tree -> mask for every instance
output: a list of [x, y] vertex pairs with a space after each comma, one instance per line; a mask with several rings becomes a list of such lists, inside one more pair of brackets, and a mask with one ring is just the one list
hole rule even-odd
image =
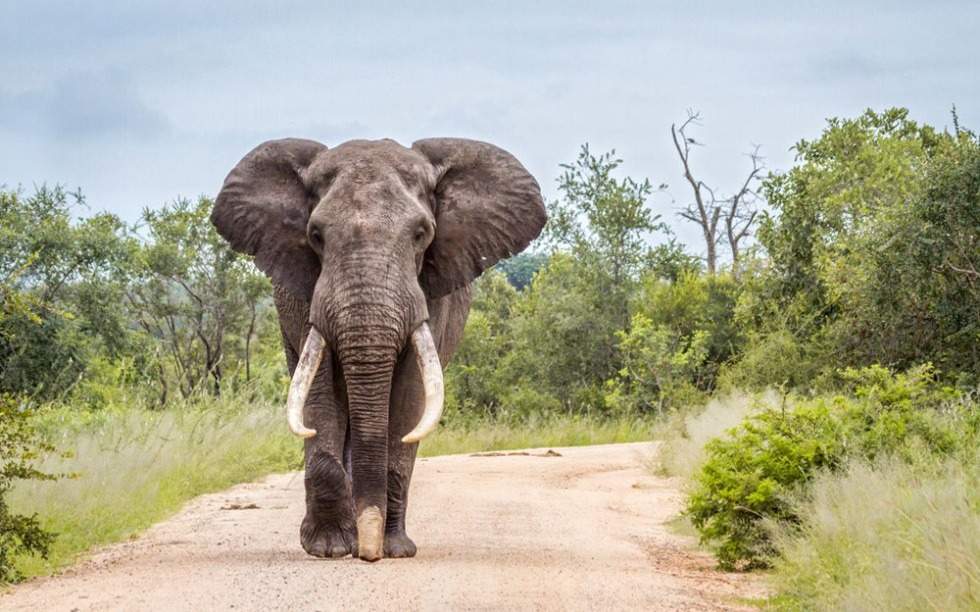
[[161, 403], [166, 401], [170, 383], [174, 380], [182, 396], [189, 396], [210, 378], [214, 394], [220, 393], [224, 378], [228, 344], [234, 330], [244, 330], [242, 359], [246, 378], [250, 377], [249, 356], [260, 300], [270, 292], [268, 282], [247, 259], [235, 253], [217, 233], [208, 219], [213, 202], [203, 196], [195, 203], [181, 200], [155, 211], [145, 210], [143, 216], [144, 230], [147, 234], [139, 255], [138, 266], [139, 281], [129, 284], [126, 297], [141, 328], [159, 342], [156, 366], [161, 390]]
[[15, 394], [28, 393], [39, 399], [47, 399], [67, 392], [81, 379], [95, 355], [104, 352], [115, 356], [124, 351], [129, 338], [126, 313], [119, 298], [133, 251], [133, 241], [128, 238], [126, 226], [114, 215], [103, 213], [75, 219], [75, 213], [86, 206], [80, 193], [69, 194], [62, 188], [41, 186], [28, 198], [18, 191], [0, 191], [0, 276], [11, 289], [36, 301], [35, 320], [28, 320], [24, 310], [9, 314], [3, 321], [9, 333], [0, 332], [0, 390]]
[[453, 359], [447, 367], [446, 376], [451, 408], [496, 414], [500, 408], [509, 386], [508, 375], [502, 372], [501, 363], [513, 347], [513, 336], [511, 332], [512, 311], [519, 297], [517, 290], [512, 286], [502, 271], [494, 269], [486, 272], [475, 282], [472, 306], [466, 325], [466, 331]]
[[962, 373], [973, 380], [980, 369], [978, 314], [980, 308], [974, 271], [980, 263], [976, 231], [980, 228], [980, 146], [969, 132], [943, 133], [911, 120], [906, 109], [889, 109], [882, 112], [868, 111], [854, 119], [831, 119], [819, 139], [797, 143], [798, 164], [785, 174], [769, 176], [763, 187], [772, 212], [763, 216], [759, 237], [769, 256], [769, 268], [755, 301], [759, 308], [779, 312], [786, 326], [808, 354], [829, 372], [841, 367], [879, 363], [902, 369], [930, 360], [950, 376]]
[[727, 199], [724, 214], [725, 230], [732, 261], [732, 274], [737, 280], [741, 269], [741, 242], [750, 235], [750, 231], [758, 213], [757, 205], [758, 195], [752, 185], [757, 182], [763, 169], [761, 158], [758, 153], [760, 148], [757, 144], [749, 155], [752, 165], [749, 173], [736, 193]]
[[691, 188], [694, 201], [678, 214], [682, 217], [700, 226], [705, 243], [706, 253], [705, 258], [708, 274], [712, 275], [716, 273], [718, 262], [717, 246], [721, 240], [719, 222], [724, 221], [724, 229], [732, 259], [733, 274], [737, 277], [739, 270], [742, 241], [749, 236], [758, 211], [756, 206], [758, 197], [754, 187], [764, 168], [757, 144], [749, 155], [752, 166], [741, 186], [731, 197], [719, 198], [714, 189], [695, 177], [691, 165], [692, 146], [701, 146], [687, 131], [692, 125], [699, 125], [700, 114], [689, 110], [688, 117], [679, 127], [671, 124], [671, 134], [674, 146], [682, 165], [685, 179]]
[[535, 253], [523, 252], [508, 259], [503, 260], [496, 264], [494, 268], [506, 275], [508, 281], [515, 289], [520, 290], [530, 284], [534, 275], [547, 261], [547, 256], [540, 253]]
[[562, 164], [563, 172], [558, 182], [563, 199], [548, 206], [550, 219], [545, 231], [545, 240], [554, 248], [565, 248], [588, 270], [596, 284], [596, 291], [610, 303], [621, 329], [629, 326], [628, 302], [630, 291], [649, 257], [651, 235], [656, 232], [668, 232], [667, 228], [645, 203], [654, 190], [648, 180], [636, 181], [629, 176], [618, 180], [613, 174], [623, 162], [612, 151], [595, 156], [585, 144], [574, 164]]

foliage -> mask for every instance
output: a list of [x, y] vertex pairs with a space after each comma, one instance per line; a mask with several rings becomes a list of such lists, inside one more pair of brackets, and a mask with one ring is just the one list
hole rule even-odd
[[105, 212], [77, 222], [72, 221], [73, 212], [85, 205], [81, 194], [68, 194], [62, 189], [41, 187], [29, 198], [18, 192], [0, 190], [0, 276], [6, 287], [5, 300], [12, 299], [13, 291], [35, 306], [28, 310], [6, 310], [0, 325], [0, 391], [30, 394], [39, 399], [56, 397], [72, 387], [84, 372], [86, 363], [100, 353], [116, 356], [126, 349], [125, 317], [120, 307], [119, 282], [133, 245], [125, 239], [121, 220]]
[[[564, 166], [558, 187], [563, 199], [550, 205], [551, 215], [544, 242], [552, 249], [548, 257], [525, 255], [525, 261], [535, 261], [539, 266], [530, 284], [510, 281], [517, 291], [506, 285], [500, 275], [486, 275], [477, 282], [474, 301], [463, 342], [448, 371], [449, 409], [494, 414], [530, 414], [544, 409], [585, 413], [606, 409], [604, 386], [624, 366], [618, 333], [628, 331], [632, 320], [631, 305], [646, 267], [656, 265], [656, 273], [677, 274], [696, 265], [676, 243], [651, 250], [650, 237], [666, 230], [645, 204], [652, 191], [649, 182], [614, 176], [621, 162], [612, 152], [594, 156], [586, 145], [575, 162]], [[512, 264], [506, 263], [497, 267], [508, 274]]]
[[596, 291], [597, 277], [583, 263], [566, 254], [556, 254], [536, 277], [534, 282], [514, 307], [510, 324], [512, 348], [498, 364], [503, 375], [516, 386], [526, 386], [557, 399], [565, 408], [586, 410], [601, 405], [600, 392], [602, 381], [613, 374], [619, 366], [614, 333], [620, 329], [618, 307], [603, 299], [603, 294]]
[[738, 392], [717, 394], [701, 407], [674, 412], [665, 419], [660, 419], [655, 430], [655, 438], [661, 441], [656, 464], [657, 471], [669, 476], [677, 476], [689, 481], [702, 467], [705, 457], [705, 447], [709, 441], [722, 436], [729, 430], [737, 426], [749, 415], [761, 409], [768, 403], [775, 401], [772, 393], [756, 396]]
[[[31, 419], [32, 415], [28, 403], [4, 392], [0, 392], [0, 584], [17, 580], [21, 576], [13, 564], [14, 557], [23, 554], [47, 555], [54, 535], [43, 529], [35, 515], [18, 513], [9, 509], [8, 494], [16, 482], [27, 480], [53, 480], [54, 476], [36, 468], [35, 463], [41, 453], [54, 451], [53, 447], [39, 440]], [[18, 291], [7, 279], [0, 279], [0, 338], [5, 344], [10, 342], [14, 327], [7, 324], [9, 318], [16, 318], [30, 326], [39, 324], [41, 320], [36, 311], [41, 306], [36, 301]]]
[[700, 258], [686, 251], [684, 245], [680, 244], [675, 238], [669, 237], [667, 241], [656, 245], [648, 251], [644, 264], [645, 276], [671, 282], [675, 282], [683, 276], [696, 276], [702, 273], [702, 263]]
[[684, 405], [697, 398], [697, 391], [690, 379], [696, 379], [707, 358], [708, 333], [700, 329], [685, 337], [667, 325], [656, 325], [641, 312], [633, 316], [630, 332], [618, 332], [620, 350], [623, 356], [623, 366], [616, 379], [608, 384], [606, 403], [621, 411], [662, 412], [671, 404]]
[[[157, 387], [158, 402], [164, 405], [172, 388], [185, 397], [210, 378], [212, 391], [218, 392], [225, 373], [231, 371], [234, 383], [252, 379], [252, 355], [263, 350], [257, 332], [269, 307], [269, 283], [245, 258], [233, 253], [208, 222], [211, 202], [205, 197], [192, 204], [183, 200], [143, 214], [141, 228], [130, 228], [107, 212], [80, 218], [86, 207], [82, 195], [42, 186], [32, 196], [0, 189], [0, 276], [20, 298], [38, 305], [29, 311], [7, 312], [0, 324], [0, 391], [28, 395], [40, 401], [71, 397], [86, 406], [104, 405], [121, 386]], [[261, 338], [278, 346], [277, 330]]]
[[521, 290], [530, 284], [535, 273], [545, 265], [547, 261], [547, 256], [540, 253], [524, 252], [516, 255], [508, 259], [503, 260], [494, 266], [494, 269], [499, 271], [505, 275], [509, 283], [517, 290]]
[[777, 330], [790, 332], [826, 378], [840, 365], [859, 366], [877, 362], [903, 369], [930, 360], [953, 378], [965, 372], [974, 377], [979, 368], [977, 313], [980, 309], [977, 230], [980, 225], [980, 143], [970, 132], [942, 133], [910, 120], [905, 109], [892, 109], [879, 113], [869, 111], [855, 119], [832, 119], [819, 139], [797, 143], [798, 164], [787, 173], [770, 175], [763, 187], [772, 212], [763, 219], [758, 235], [769, 259], [769, 269], [746, 300], [745, 319], [762, 338]]
[[493, 270], [486, 273], [478, 280], [471, 312], [467, 321], [465, 334], [453, 360], [447, 367], [446, 376], [450, 395], [447, 401], [447, 412], [476, 411], [494, 414], [499, 410], [504, 392], [504, 382], [498, 372], [498, 365], [510, 348], [509, 323], [511, 312], [519, 294], [500, 271]]
[[17, 480], [50, 480], [54, 477], [33, 467], [39, 453], [54, 450], [50, 446], [40, 442], [30, 421], [28, 411], [10, 396], [0, 395], [0, 584], [14, 581], [22, 577], [14, 564], [15, 557], [25, 554], [35, 554], [46, 558], [55, 535], [41, 527], [36, 514], [21, 514], [9, 509], [7, 498], [11, 488]]
[[[216, 394], [221, 391], [225, 370], [230, 364], [227, 352], [241, 357], [245, 382], [251, 378], [251, 352], [261, 300], [271, 293], [270, 283], [250, 263], [233, 251], [226, 241], [217, 234], [209, 220], [212, 203], [210, 199], [203, 197], [193, 204], [183, 199], [155, 211], [144, 210], [143, 221], [147, 239], [135, 263], [140, 280], [126, 288], [126, 296], [140, 327], [159, 342], [155, 363], [162, 395], [160, 402], [165, 404], [171, 382], [185, 398], [209, 378]], [[229, 350], [231, 342], [240, 344], [235, 352]]]
[[726, 436], [707, 443], [706, 460], [696, 478], [696, 487], [688, 499], [686, 511], [705, 542], [713, 546], [723, 567], [754, 567], [768, 564], [775, 551], [765, 522], [797, 524], [801, 520], [791, 496], [806, 488], [818, 471], [841, 469], [851, 457], [872, 460], [889, 454], [909, 460], [919, 453], [942, 456], [976, 446], [979, 418], [955, 402], [951, 390], [934, 383], [935, 371], [927, 365], [898, 375], [878, 366], [843, 373], [853, 386], [853, 394], [796, 401], [789, 406], [770, 407], [748, 418]]
[[771, 409], [751, 417], [734, 430], [732, 437], [713, 440], [706, 445], [707, 459], [697, 476], [697, 487], [688, 499], [686, 510], [704, 542], [712, 545], [722, 566], [728, 570], [737, 567], [748, 568], [765, 565], [773, 550], [762, 520], [789, 521], [798, 520], [786, 496], [806, 481], [817, 469], [836, 467], [845, 449], [839, 425], [831, 416], [831, 408], [822, 401], [813, 405], [797, 407], [785, 414]]
[[618, 179], [613, 175], [622, 162], [612, 151], [595, 156], [585, 144], [574, 164], [562, 164], [563, 172], [557, 183], [563, 199], [549, 205], [549, 221], [545, 231], [545, 240], [557, 248], [567, 249], [589, 274], [594, 290], [612, 310], [620, 329], [625, 328], [629, 321], [628, 305], [630, 290], [650, 255], [649, 236], [656, 232], [667, 232], [666, 226], [645, 204], [653, 189], [648, 180], [637, 181], [629, 177]]

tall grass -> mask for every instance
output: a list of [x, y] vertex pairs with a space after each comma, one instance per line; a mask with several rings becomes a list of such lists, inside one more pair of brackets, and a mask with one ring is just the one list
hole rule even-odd
[[[30, 514], [36, 511], [44, 526], [58, 535], [47, 560], [27, 555], [16, 560], [17, 568], [27, 577], [48, 574], [66, 565], [94, 546], [123, 540], [176, 512], [188, 500], [200, 494], [216, 491], [272, 473], [302, 468], [302, 444], [287, 432], [281, 403], [249, 401], [246, 397], [229, 394], [220, 398], [198, 398], [157, 411], [137, 408], [83, 412], [65, 406], [45, 409], [39, 422], [48, 439], [65, 455], [49, 456], [40, 463], [45, 471], [72, 475], [53, 482], [23, 481], [7, 496], [14, 511]], [[536, 416], [506, 421], [457, 415], [424, 442], [419, 453], [424, 456], [543, 446], [562, 446], [650, 440], [651, 422], [633, 418], [607, 419], [584, 416]]]
[[21, 557], [16, 566], [26, 576], [44, 575], [72, 561], [77, 555], [95, 545], [120, 541], [173, 513], [187, 500], [199, 494], [215, 491], [274, 472], [301, 468], [301, 447], [283, 428], [280, 406], [262, 402], [243, 410], [223, 399], [205, 409], [187, 407], [160, 412], [134, 410], [75, 416], [63, 407], [44, 416], [49, 436], [66, 456], [49, 456], [41, 464], [44, 471], [66, 473], [70, 476], [56, 481], [27, 481], [14, 488], [9, 495], [10, 506], [20, 513], [38, 513], [44, 527], [58, 534], [47, 559]]
[[704, 446], [711, 440], [720, 436], [743, 421], [752, 411], [767, 403], [771, 405], [778, 401], [774, 392], [769, 391], [761, 396], [753, 396], [739, 391], [713, 398], [703, 408], [677, 412], [655, 428], [655, 437], [663, 442], [654, 469], [666, 475], [680, 477], [689, 482], [704, 462]]
[[925, 469], [916, 468], [905, 462], [887, 462], [872, 467], [865, 463], [852, 464], [844, 474], [822, 474], [814, 484], [811, 499], [803, 504], [800, 515], [805, 517], [801, 532], [785, 532], [777, 540], [781, 555], [773, 577], [781, 595], [774, 602], [780, 609], [803, 610], [980, 611], [980, 472], [975, 463], [964, 463], [953, 458]]

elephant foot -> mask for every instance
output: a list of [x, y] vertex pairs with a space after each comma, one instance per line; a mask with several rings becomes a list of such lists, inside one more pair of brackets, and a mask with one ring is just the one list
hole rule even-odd
[[403, 532], [401, 533], [386, 533], [384, 538], [383, 549], [385, 558], [402, 558], [415, 557], [417, 550], [415, 543]]
[[308, 516], [303, 521], [300, 532], [302, 548], [310, 555], [323, 558], [341, 558], [350, 554], [357, 555], [356, 533], [351, 529], [346, 529], [338, 525], [332, 524], [317, 523]]

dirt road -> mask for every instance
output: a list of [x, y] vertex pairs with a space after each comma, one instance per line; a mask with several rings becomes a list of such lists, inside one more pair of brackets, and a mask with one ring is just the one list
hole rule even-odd
[[746, 576], [715, 571], [709, 557], [692, 549], [690, 541], [671, 532], [664, 523], [676, 514], [681, 500], [677, 482], [649, 475], [644, 465], [656, 448], [649, 443], [554, 449], [560, 457], [541, 449], [524, 454], [444, 457], [420, 460], [412, 486], [409, 531], [420, 547], [416, 559], [386, 560], [371, 564], [352, 559], [324, 560], [307, 556], [298, 545], [298, 529], [304, 511], [302, 474], [279, 475], [194, 500], [178, 516], [154, 527], [139, 539], [109, 548], [62, 575], [21, 585], [0, 599], [2, 610], [605, 610], [742, 610], [739, 598], [760, 596], [759, 585]]

